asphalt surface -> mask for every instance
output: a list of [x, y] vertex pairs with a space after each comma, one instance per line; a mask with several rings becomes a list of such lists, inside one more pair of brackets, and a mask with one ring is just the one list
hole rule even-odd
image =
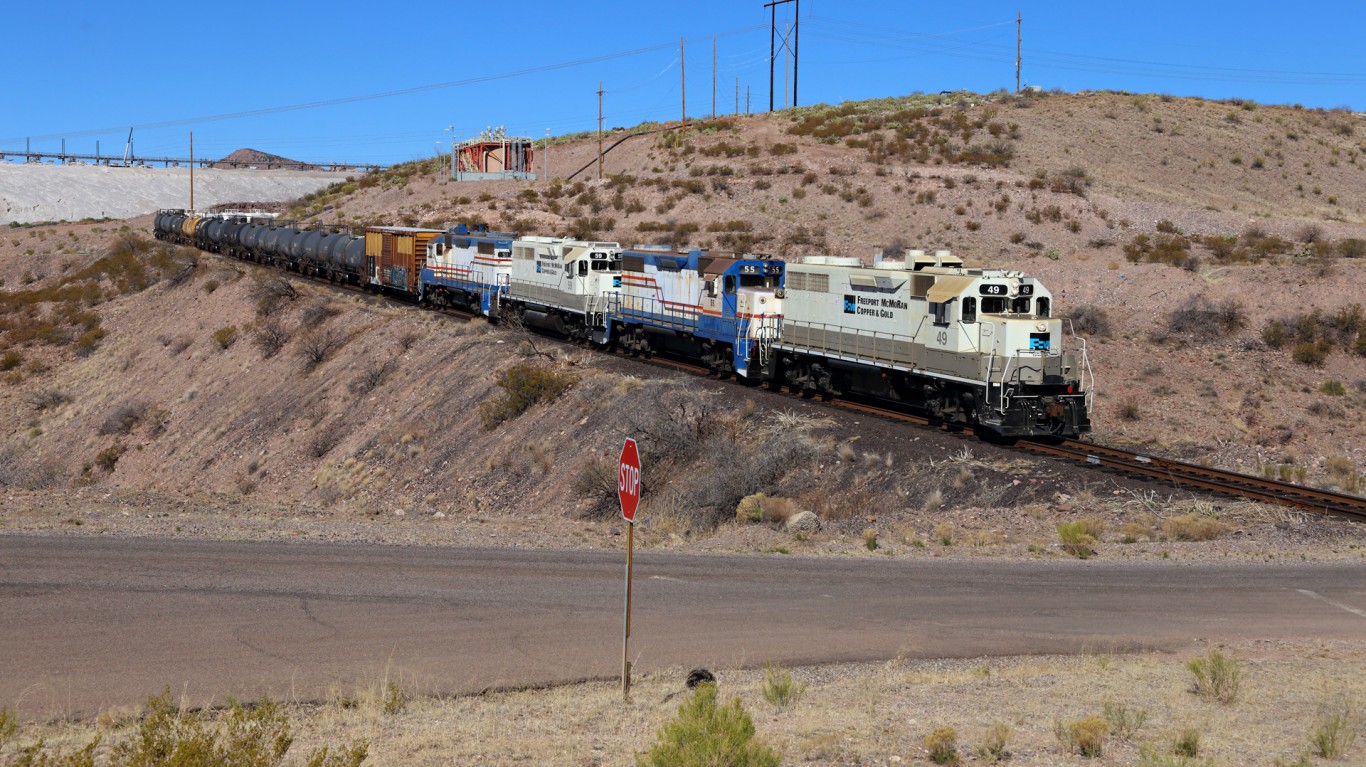
[[[0, 701], [27, 716], [89, 716], [108, 706], [137, 703], [167, 687], [194, 704], [269, 693], [292, 700], [322, 699], [331, 685], [348, 692], [388, 677], [425, 693], [453, 693], [615, 676], [620, 672], [624, 553], [14, 536], [0, 536]], [[956, 657], [1188, 648], [1196, 639], [1366, 638], [1366, 567], [1360, 564], [1252, 565], [1127, 564], [1098, 561], [1022, 562], [792, 558], [781, 556], [690, 556], [646, 550], [636, 554], [631, 652], [638, 673], [673, 667], [797, 664], [910, 657]]]

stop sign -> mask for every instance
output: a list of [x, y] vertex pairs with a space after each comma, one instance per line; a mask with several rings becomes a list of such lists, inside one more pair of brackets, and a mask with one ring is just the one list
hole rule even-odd
[[635, 439], [627, 438], [623, 446], [619, 460], [618, 475], [618, 494], [624, 519], [633, 523], [640, 497], [640, 479], [641, 475], [640, 460]]

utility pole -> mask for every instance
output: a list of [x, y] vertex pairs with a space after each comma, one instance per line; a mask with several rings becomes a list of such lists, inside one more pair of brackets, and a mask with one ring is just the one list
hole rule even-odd
[[680, 63], [681, 85], [681, 122], [686, 124], [686, 79], [685, 66], [684, 43], [684, 38], [680, 35]]
[[711, 115], [713, 119], [716, 117], [717, 111], [717, 39], [715, 35], [713, 38], [713, 63], [712, 94], [712, 106]]
[[739, 112], [739, 87], [738, 76], [735, 82], [735, 115], [738, 116]]
[[794, 0], [794, 18], [792, 30], [792, 105], [795, 108], [798, 104], [797, 96], [798, 92], [798, 64], [799, 34], [800, 0]]
[[190, 172], [189, 176], [190, 182], [190, 193], [189, 206], [191, 211], [195, 210], [194, 199], [194, 171], [193, 138], [193, 132], [189, 131], [189, 158]]
[[1016, 93], [1019, 94], [1021, 90], [1021, 63], [1022, 59], [1021, 52], [1021, 40], [1022, 14], [1017, 11], [1017, 48], [1016, 71]]
[[747, 116], [751, 113], [750, 102], [750, 87], [748, 84], [746, 87], [745, 105], [746, 103], [746, 114]]
[[603, 117], [602, 104], [604, 92], [601, 80], [597, 91], [598, 99], [598, 179], [602, 180], [603, 136]]
[[[775, 70], [776, 50], [775, 46], [776, 26], [776, 6], [788, 3], [795, 3], [795, 13], [799, 19], [799, 0], [773, 0], [763, 5], [771, 9], [770, 40], [770, 112], [774, 109]], [[797, 100], [797, 78], [796, 71], [798, 66], [796, 37], [798, 20], [794, 19], [791, 29], [793, 33], [793, 43], [790, 47], [785, 36], [783, 43], [785, 54], [790, 51], [792, 55], [792, 103], [795, 107]], [[785, 81], [784, 102], [786, 102], [787, 92]], [[786, 58], [785, 60], [785, 79], [786, 81]]]

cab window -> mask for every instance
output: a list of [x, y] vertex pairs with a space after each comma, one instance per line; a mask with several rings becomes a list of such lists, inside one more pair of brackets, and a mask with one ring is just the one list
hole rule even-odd
[[961, 317], [962, 323], [973, 323], [976, 321], [977, 307], [977, 298], [964, 298], [962, 306]]
[[1029, 314], [1031, 306], [1031, 298], [1027, 296], [1023, 296], [1012, 299], [1010, 312], [1018, 314]]
[[771, 289], [777, 287], [779, 278], [775, 275], [740, 275], [740, 287]]
[[1037, 299], [1036, 306], [1036, 315], [1040, 317], [1049, 317], [1051, 309], [1049, 297], [1041, 297]]
[[578, 272], [579, 276], [587, 276], [589, 269], [588, 261], [584, 260], [580, 260], [578, 263]]
[[726, 275], [723, 282], [724, 288], [724, 292], [727, 294], [734, 294], [736, 291], [736, 280], [734, 275]]
[[945, 325], [949, 324], [950, 304], [946, 302], [944, 303], [930, 303], [930, 310], [933, 317], [934, 324], [939, 325]]
[[1008, 299], [1004, 297], [983, 297], [981, 300], [981, 311], [985, 314], [998, 314], [1005, 313]]

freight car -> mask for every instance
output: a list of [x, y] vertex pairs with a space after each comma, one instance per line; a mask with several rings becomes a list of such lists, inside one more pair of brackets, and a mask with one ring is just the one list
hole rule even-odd
[[1052, 316], [1052, 296], [1039, 281], [1015, 270], [968, 269], [947, 251], [908, 251], [908, 261], [880, 261], [867, 268], [856, 259], [810, 258], [789, 266], [786, 281], [786, 313], [768, 374], [770, 379], [821, 396], [857, 392], [906, 403], [944, 421], [981, 426], [1004, 437], [1056, 435], [1072, 436], [1089, 431], [1093, 381], [1084, 340], [1067, 349], [1062, 320]]
[[789, 387], [824, 398], [853, 392], [903, 403], [948, 423], [971, 425], [1000, 437], [1075, 436], [1089, 431], [1094, 384], [1085, 345], [1053, 311], [1052, 294], [1036, 279], [1014, 270], [969, 269], [949, 252], [906, 251], [907, 260], [862, 265], [859, 260], [814, 256], [794, 265], [763, 257], [715, 255], [703, 250], [680, 252], [665, 248], [491, 232], [460, 227], [447, 231], [401, 227], [371, 227], [363, 235], [254, 222], [232, 216], [196, 216], [165, 210], [156, 218], [156, 237], [310, 274], [406, 295], [422, 303], [467, 307], [495, 321], [510, 318], [586, 343], [622, 348], [636, 354], [682, 354], [744, 381]]

